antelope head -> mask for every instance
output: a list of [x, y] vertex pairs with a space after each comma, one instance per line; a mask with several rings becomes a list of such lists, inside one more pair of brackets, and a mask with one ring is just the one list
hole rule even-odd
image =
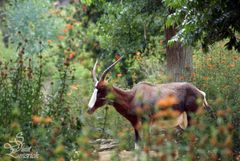
[[97, 79], [96, 70], [97, 65], [98, 61], [97, 60], [93, 68], [92, 73], [93, 78], [94, 82], [94, 90], [92, 94], [91, 98], [88, 104], [88, 113], [91, 114], [98, 108], [106, 104], [107, 103], [108, 85], [107, 81], [105, 79], [110, 70], [121, 60], [123, 56], [121, 57], [107, 68], [108, 69], [105, 69], [101, 76], [99, 80]]

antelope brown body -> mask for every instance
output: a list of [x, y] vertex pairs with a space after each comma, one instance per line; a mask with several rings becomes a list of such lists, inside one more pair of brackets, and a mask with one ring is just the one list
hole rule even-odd
[[[149, 120], [153, 120], [155, 113], [160, 110], [156, 108], [158, 100], [163, 100], [169, 96], [173, 96], [177, 101], [170, 106], [174, 111], [178, 111], [180, 113], [187, 113], [188, 120], [190, 119], [189, 112], [197, 112], [198, 106], [197, 99], [200, 98], [202, 99], [205, 107], [209, 109], [210, 108], [206, 100], [206, 96], [204, 92], [200, 90], [191, 84], [186, 82], [178, 82], [163, 84], [152, 85], [152, 84], [142, 82], [135, 85], [132, 89], [128, 90], [124, 90], [114, 86], [109, 85], [105, 79], [106, 75], [115, 64], [121, 60], [121, 58], [114, 63], [104, 71], [99, 81], [97, 80], [96, 73], [96, 69], [97, 61], [95, 64], [93, 70], [93, 76], [95, 83], [95, 88], [88, 106], [89, 106], [88, 113], [92, 113], [98, 108], [106, 104], [110, 104], [124, 117], [130, 122], [134, 129], [135, 133], [135, 148], [138, 148], [139, 135], [138, 128], [141, 124], [143, 115], [138, 112], [141, 110], [145, 117], [149, 118]], [[111, 97], [106, 97], [111, 94]]]

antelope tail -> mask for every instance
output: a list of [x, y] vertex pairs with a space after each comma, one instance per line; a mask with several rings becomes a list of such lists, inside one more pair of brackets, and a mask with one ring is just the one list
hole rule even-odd
[[200, 90], [198, 91], [202, 94], [203, 98], [203, 104], [206, 110], [207, 110], [211, 117], [215, 119], [216, 117], [216, 115], [209, 104], [208, 103], [206, 99], [206, 93]]

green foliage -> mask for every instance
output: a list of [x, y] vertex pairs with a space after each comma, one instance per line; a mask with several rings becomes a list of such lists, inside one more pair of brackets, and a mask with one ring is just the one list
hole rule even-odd
[[[115, 50], [130, 54], [139, 51], [143, 52], [146, 48], [151, 36], [157, 36], [161, 33], [161, 29], [163, 25], [163, 19], [164, 13], [162, 9], [162, 3], [159, 1], [146, 1], [142, 0], [142, 1], [107, 2], [103, 5], [104, 13], [98, 23], [100, 29], [99, 34], [99, 40], [102, 47], [111, 51]], [[162, 16], [158, 16], [161, 12]]]
[[[0, 147], [1, 151], [0, 155], [2, 160], [8, 160], [12, 159], [5, 154], [9, 154], [9, 149], [4, 149], [3, 144], [7, 143], [14, 138], [17, 133], [23, 132], [25, 140], [25, 145], [31, 145], [35, 152], [37, 151], [41, 160], [54, 160], [57, 158], [66, 158], [70, 159], [72, 155], [77, 149], [82, 147], [86, 148], [86, 134], [82, 133], [82, 128], [84, 120], [84, 113], [83, 113], [86, 102], [84, 102], [86, 93], [88, 89], [83, 89], [87, 84], [82, 83], [78, 85], [79, 80], [75, 80], [75, 73], [74, 66], [70, 66], [69, 63], [59, 64], [58, 71], [52, 71], [52, 76], [46, 74], [47, 68], [43, 63], [50, 57], [43, 55], [31, 58], [24, 58], [24, 51], [22, 47], [17, 58], [7, 61], [1, 61], [0, 66], [0, 92], [1, 96], [0, 103], [0, 123], [1, 121], [0, 130], [2, 135], [0, 137], [1, 143]], [[81, 157], [82, 158], [86, 157], [84, 153]], [[84, 72], [84, 69], [78, 69]], [[84, 75], [77, 75], [83, 77], [83, 76]]]
[[172, 0], [165, 0], [165, 5], [172, 9], [174, 11], [168, 16], [167, 25], [172, 25], [179, 24], [179, 32], [173, 38], [171, 41], [179, 41], [185, 44], [189, 44], [194, 45], [199, 41], [201, 41], [203, 48], [207, 49], [207, 47], [215, 42], [228, 38], [229, 40], [226, 44], [226, 48], [230, 49], [234, 48], [240, 52], [240, 44], [239, 40], [240, 24], [239, 18], [240, 13], [239, 9], [240, 5], [239, 1], [235, 0], [231, 0], [223, 1], [219, 0], [213, 1], [206, 1], [198, 0], [188, 1], [184, 0], [180, 1]]
[[[17, 56], [14, 54], [12, 54], [15, 50], [11, 48], [5, 48], [4, 44], [2, 43], [0, 43], [0, 56], [3, 62], [4, 61], [9, 61], [9, 60], [14, 58]], [[1, 33], [0, 34], [0, 39], [2, 40], [3, 37]]]
[[137, 56], [140, 52], [141, 57], [145, 55], [155, 55], [159, 54], [160, 61], [164, 59], [164, 55], [159, 45], [159, 41], [161, 42], [162, 38], [161, 33], [162, 35], [165, 13], [161, 1], [152, 0], [150, 1], [141, 0], [139, 1], [133, 1], [112, 1], [102, 2], [100, 6], [102, 8], [103, 12], [97, 23], [98, 26], [97, 39], [99, 42], [101, 48], [105, 50], [102, 51], [105, 60], [109, 60], [111, 58], [117, 53], [126, 57], [123, 60], [122, 66], [119, 68], [122, 70], [128, 85], [132, 85], [142, 79], [143, 75], [139, 71], [139, 66], [138, 61], [135, 61]]
[[[206, 130], [200, 131], [196, 130], [197, 127], [192, 127], [200, 137], [206, 135], [207, 131], [210, 131], [209, 141], [208, 144], [204, 144], [203, 149], [212, 149], [209, 155], [213, 158], [218, 155], [224, 160], [229, 160], [228, 156], [229, 157], [234, 156], [239, 153], [239, 141], [235, 141], [240, 139], [238, 135], [239, 131], [239, 116], [238, 108], [240, 99], [240, 95], [237, 91], [240, 89], [239, 82], [239, 69], [240, 71], [239, 55], [237, 52], [231, 51], [231, 52], [224, 50], [224, 42], [215, 45], [210, 48], [211, 53], [204, 55], [202, 51], [196, 50], [194, 68], [195, 66], [195, 73], [193, 73], [193, 82], [201, 89], [205, 89], [210, 104], [218, 116], [216, 120], [210, 123], [206, 120], [205, 125], [209, 125]], [[199, 147], [199, 149], [199, 154], [201, 151]]]
[[50, 14], [50, 9], [51, 3], [47, 0], [40, 1], [34, 0], [26, 0], [22, 1], [11, 1], [10, 5], [6, 7], [6, 16], [8, 29], [8, 33], [12, 42], [14, 43], [16, 47], [20, 45], [23, 45], [27, 54], [33, 54], [41, 52], [49, 46], [47, 40], [52, 39], [56, 39], [56, 37], [59, 32], [60, 28], [62, 24], [61, 20], [54, 16]]

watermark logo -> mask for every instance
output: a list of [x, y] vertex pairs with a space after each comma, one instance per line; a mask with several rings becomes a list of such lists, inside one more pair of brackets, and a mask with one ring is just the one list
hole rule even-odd
[[20, 132], [16, 135], [15, 139], [9, 141], [9, 142], [4, 144], [4, 148], [10, 150], [10, 152], [11, 153], [5, 154], [14, 158], [38, 158], [39, 156], [38, 152], [36, 152], [32, 151], [32, 147], [30, 146], [25, 146], [23, 134], [24, 133]]

